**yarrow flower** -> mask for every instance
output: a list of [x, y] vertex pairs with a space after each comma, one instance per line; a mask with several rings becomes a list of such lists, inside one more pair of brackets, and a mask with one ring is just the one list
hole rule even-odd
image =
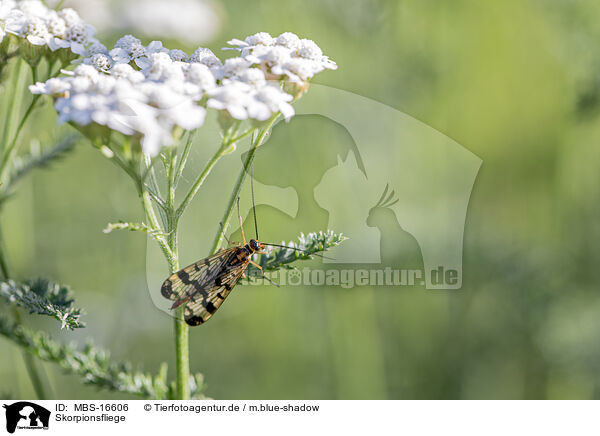
[[167, 51], [162, 45], [162, 42], [158, 41], [153, 41], [147, 46], [143, 46], [140, 40], [130, 35], [126, 35], [117, 41], [114, 49], [109, 52], [110, 55], [115, 63], [129, 63], [133, 61], [139, 68], [148, 68], [150, 65], [150, 55]]
[[[106, 68], [98, 68], [95, 63], [78, 65], [73, 72], [62, 71], [68, 75], [30, 86], [30, 91], [35, 94], [46, 94], [55, 98], [55, 108], [59, 115], [59, 122], [71, 122], [81, 126], [87, 126], [92, 123], [120, 132], [125, 135], [139, 136], [143, 152], [153, 156], [157, 155], [161, 147], [170, 146], [173, 140], [172, 133], [176, 126], [189, 130], [199, 127], [204, 123], [205, 109], [195, 103], [194, 99], [185, 93], [183, 87], [179, 90], [168, 81], [153, 80], [128, 64], [116, 64]], [[165, 60], [155, 55], [149, 69]], [[92, 57], [106, 55], [97, 54]]]
[[8, 33], [24, 39], [33, 46], [45, 46], [52, 52], [61, 49], [67, 49], [76, 54], [83, 54], [87, 46], [98, 41], [94, 37], [95, 29], [84, 22], [74, 10], [67, 8], [57, 11], [48, 8], [39, 0], [0, 0], [0, 42]]
[[111, 50], [97, 42], [89, 44], [73, 72], [63, 71], [66, 75], [30, 86], [31, 93], [53, 96], [60, 122], [68, 122], [83, 126], [94, 124], [139, 138], [142, 151], [152, 156], [158, 154], [161, 148], [172, 144], [174, 132], [178, 129], [191, 130], [203, 125], [206, 109], [213, 109], [227, 115], [221, 120], [265, 122], [280, 113], [287, 122], [295, 114], [291, 103], [295, 96], [287, 92], [286, 82], [304, 84], [318, 72], [326, 68], [335, 69], [336, 65], [326, 57], [314, 42], [301, 39], [289, 32], [274, 38], [263, 32], [240, 40], [231, 40], [241, 52], [241, 56], [222, 61], [209, 49], [200, 47], [190, 56], [182, 50], [165, 48], [160, 41], [154, 41], [146, 46], [136, 37], [129, 35], [120, 38]]
[[242, 58], [254, 65], [258, 65], [270, 79], [279, 79], [284, 76], [293, 83], [302, 84], [308, 81], [316, 74], [326, 69], [337, 70], [337, 64], [324, 55], [321, 49], [314, 41], [307, 39], [301, 39], [296, 35], [290, 32], [284, 33], [275, 38], [264, 31], [247, 37], [243, 40], [233, 39], [227, 42], [235, 49], [239, 50]]

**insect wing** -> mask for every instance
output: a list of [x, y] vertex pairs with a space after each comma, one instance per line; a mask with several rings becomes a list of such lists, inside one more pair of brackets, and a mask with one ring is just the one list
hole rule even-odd
[[164, 281], [161, 287], [161, 293], [163, 297], [175, 301], [181, 300], [191, 296], [198, 288], [214, 279], [222, 270], [233, 253], [235, 253], [236, 248], [234, 247], [229, 249], [223, 250], [213, 255], [192, 264], [171, 275], [169, 278]]
[[161, 294], [166, 298], [174, 301], [173, 308], [177, 307], [182, 304], [187, 303], [184, 312], [184, 317], [187, 323], [194, 326], [204, 323], [219, 308], [246, 269], [248, 262], [238, 260], [236, 256], [238, 247], [233, 247], [222, 251], [188, 266], [170, 276], [163, 284], [161, 288]]
[[227, 268], [210, 283], [208, 288], [201, 292], [194, 294], [187, 303], [184, 310], [184, 318], [187, 323], [192, 326], [197, 326], [207, 321], [218, 309], [242, 276], [248, 265], [248, 261], [242, 261], [235, 265]]

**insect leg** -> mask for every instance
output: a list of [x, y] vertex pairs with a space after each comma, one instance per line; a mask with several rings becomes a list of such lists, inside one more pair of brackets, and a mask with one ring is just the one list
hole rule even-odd
[[264, 271], [262, 267], [256, 263], [251, 260], [249, 260], [249, 262], [261, 271], [263, 278], [264, 278], [273, 284], [278, 287], [280, 287], [281, 286], [277, 283], [273, 281], [264, 274]]
[[219, 223], [221, 230], [222, 234], [225, 239], [228, 243], [230, 246], [231, 244], [231, 243], [226, 234], [225, 235], [225, 230], [222, 222]]

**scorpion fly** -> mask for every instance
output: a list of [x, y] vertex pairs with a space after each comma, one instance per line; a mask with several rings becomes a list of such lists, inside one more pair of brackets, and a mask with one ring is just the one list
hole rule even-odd
[[[184, 320], [191, 326], [195, 326], [205, 323], [219, 308], [240, 279], [250, 264], [254, 265], [263, 273], [263, 277], [278, 286], [264, 275], [262, 268], [251, 260], [252, 254], [264, 254], [266, 245], [292, 249], [298, 251], [302, 250], [275, 244], [265, 244], [258, 241], [258, 230], [254, 200], [254, 191], [252, 185], [252, 197], [254, 221], [257, 239], [251, 239], [247, 243], [243, 230], [238, 197], [238, 215], [243, 243], [220, 251], [215, 254], [194, 263], [173, 274], [165, 280], [161, 287], [161, 293], [165, 298], [174, 301], [170, 309], [176, 309], [184, 304]], [[308, 253], [314, 255], [320, 256], [314, 253]], [[221, 227], [224, 236], [224, 229]]]

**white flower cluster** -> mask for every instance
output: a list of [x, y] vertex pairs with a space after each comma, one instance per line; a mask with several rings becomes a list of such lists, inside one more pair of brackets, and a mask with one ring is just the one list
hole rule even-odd
[[235, 39], [228, 41], [229, 45], [235, 46], [241, 53], [242, 58], [254, 65], [258, 65], [269, 78], [280, 78], [285, 75], [292, 83], [303, 83], [325, 69], [337, 69], [337, 64], [325, 56], [320, 48], [314, 41], [307, 39], [301, 39], [296, 35], [290, 32], [283, 33], [276, 38], [265, 32], [261, 32], [247, 37], [243, 40]]
[[[168, 50], [155, 40], [145, 47], [138, 38], [128, 35], [120, 39], [111, 50], [97, 42], [89, 46], [73, 72], [65, 72], [66, 76], [30, 86], [31, 93], [52, 95], [56, 99], [55, 106], [61, 122], [73, 122], [80, 125], [95, 123], [128, 135], [139, 135], [144, 153], [156, 156], [161, 147], [171, 145], [175, 126], [190, 130], [202, 125], [207, 107], [225, 112], [234, 120], [266, 121], [279, 112], [288, 121], [295, 113], [290, 103], [294, 98], [282, 89], [287, 79], [296, 82], [301, 77], [286, 73], [273, 80], [273, 66], [266, 67], [254, 59], [257, 47], [250, 48], [241, 56], [222, 61], [208, 48], [199, 48], [190, 56], [180, 50]], [[303, 75], [305, 80], [325, 68], [335, 68], [335, 64], [324, 56], [316, 44], [295, 37], [299, 44], [293, 53], [290, 48], [289, 57], [302, 62], [310, 62], [310, 74]], [[320, 53], [311, 57], [300, 57], [311, 43], [314, 51]]]
[[89, 44], [96, 42], [93, 36], [95, 32], [94, 28], [83, 21], [74, 9], [67, 8], [57, 11], [50, 9], [39, 0], [0, 0], [0, 43], [7, 34], [12, 34], [25, 39], [34, 46], [47, 46], [52, 52], [61, 49], [69, 49], [74, 53], [81, 55]]

